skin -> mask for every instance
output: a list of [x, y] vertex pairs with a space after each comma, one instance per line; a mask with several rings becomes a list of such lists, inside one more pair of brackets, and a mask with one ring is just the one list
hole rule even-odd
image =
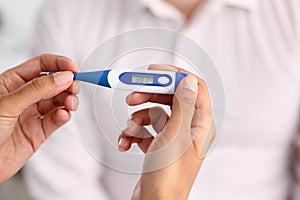
[[[188, 145], [182, 155], [167, 165], [157, 170], [153, 170], [142, 174], [140, 180], [135, 188], [132, 199], [175, 199], [179, 200], [188, 198], [188, 196], [207, 151], [215, 135], [214, 126], [208, 89], [204, 81], [189, 73], [190, 75], [182, 80], [177, 89], [175, 95], [167, 95], [134, 93], [127, 97], [127, 103], [132, 106], [148, 102], [152, 102], [169, 105], [172, 111], [170, 119], [164, 111], [158, 108], [141, 110], [133, 114], [129, 127], [124, 130], [119, 138], [119, 147], [120, 151], [125, 151], [129, 150], [132, 144], [136, 143], [145, 154], [144, 170], [154, 163], [167, 157], [161, 156], [153, 157], [150, 153], [160, 150], [171, 144], [175, 137], [179, 137], [179, 142], [173, 150], [164, 155], [168, 157], [184, 143]], [[149, 69], [179, 71], [188, 73], [182, 69], [167, 65], [152, 65]], [[154, 137], [149, 134], [143, 126], [152, 125], [158, 135]]]
[[175, 6], [178, 10], [182, 12], [186, 18], [187, 21], [189, 21], [192, 17], [195, 11], [202, 6], [205, 2], [205, 0], [188, 0], [184, 1], [180, 0], [164, 0]]
[[[53, 55], [42, 55], [7, 71], [0, 75], [0, 183], [8, 179], [18, 171], [48, 137], [56, 130], [69, 121], [71, 116], [70, 111], [75, 111], [78, 106], [78, 99], [75, 95], [79, 93], [79, 85], [73, 79], [71, 71], [75, 72], [79, 70], [76, 64], [67, 58]], [[159, 170], [143, 173], [134, 191], [132, 199], [187, 199], [190, 190], [203, 161], [204, 156], [214, 136], [214, 128], [208, 91], [204, 82], [191, 75], [185, 79], [185, 84], [180, 84], [174, 97], [170, 95], [162, 95], [134, 93], [127, 100], [129, 105], [135, 105], [147, 102], [154, 102], [168, 105], [172, 107], [172, 113], [170, 118], [161, 110], [156, 111], [162, 114], [155, 117], [164, 116], [163, 124], [158, 125], [152, 121], [161, 121], [160, 118], [151, 118], [150, 110], [143, 110], [133, 114], [132, 121], [140, 127], [151, 124], [159, 134], [154, 138], [146, 134], [142, 138], [139, 129], [131, 129], [123, 132], [120, 137], [119, 147], [120, 151], [127, 151], [134, 142], [146, 153], [154, 152], [166, 146], [178, 135], [182, 135], [190, 141], [190, 145], [179, 158], [169, 165]], [[205, 0], [192, 0], [188, 1], [172, 0], [166, 0], [179, 9], [186, 17], [187, 22], [191, 19], [196, 9], [202, 5]], [[46, 77], [39, 77], [40, 71], [65, 71]], [[166, 66], [152, 66], [152, 69], [160, 69], [176, 71], [183, 71], [182, 69]], [[157, 158], [153, 158], [146, 155], [144, 166], [146, 169], [148, 163], [155, 162]]]
[[[181, 83], [176, 93], [185, 93], [185, 98], [179, 94], [175, 94], [175, 96], [150, 94], [134, 93], [127, 98], [127, 103], [132, 106], [148, 102], [160, 103], [171, 106], [172, 112], [170, 119], [163, 110], [155, 108], [154, 114], [152, 114], [150, 109], [141, 110], [133, 114], [128, 128], [123, 131], [119, 138], [119, 151], [125, 151], [129, 150], [132, 144], [136, 143], [143, 152], [146, 153], [144, 167], [147, 168], [147, 161], [151, 163], [157, 161], [147, 157], [147, 153], [158, 150], [168, 145], [177, 134], [185, 136], [191, 140], [191, 144], [183, 154], [176, 161], [161, 169], [145, 173], [142, 173], [141, 177], [134, 190], [132, 198], [134, 200], [140, 199], [173, 200], [187, 199], [190, 191], [200, 168], [207, 151], [215, 136], [215, 130], [213, 121], [208, 89], [204, 81], [196, 77], [185, 70], [168, 65], [152, 65], [149, 69], [179, 71], [187, 73], [197, 80], [198, 91], [194, 93], [182, 90]], [[185, 16], [187, 23], [191, 20], [196, 10], [202, 8], [206, 0], [191, 0], [187, 1], [177, 0], [165, 0], [176, 7]], [[150, 135], [143, 126], [151, 125], [158, 134], [155, 138]], [[194, 107], [192, 109], [177, 108], [181, 105], [188, 105], [188, 108]], [[164, 121], [163, 125], [156, 121]], [[186, 104], [185, 100], [191, 100]]]
[[[76, 64], [64, 57], [51, 55], [42, 55], [5, 72], [0, 75], [0, 173], [0, 183], [8, 179], [18, 171], [40, 146], [53, 132], [70, 120], [71, 115], [70, 112], [76, 110], [78, 106], [78, 100], [76, 96], [79, 91], [79, 87], [78, 83], [73, 81], [73, 76], [70, 71], [74, 72], [79, 70]], [[40, 71], [64, 71], [51, 76], [39, 77]]]
[[[153, 163], [159, 163], [161, 159], [165, 159], [165, 154], [157, 154], [153, 157], [149, 153], [158, 151], [166, 147], [179, 136], [179, 142], [175, 143], [175, 150], [185, 144], [185, 150], [170, 163], [156, 170], [147, 170], [142, 175], [134, 190], [132, 200], [165, 199], [187, 199], [191, 188], [197, 175], [209, 146], [214, 137], [213, 123], [208, 89], [203, 80], [199, 79], [190, 73], [179, 85], [175, 95], [164, 95], [140, 93], [134, 93], [127, 98], [127, 103], [132, 106], [148, 102], [154, 102], [171, 106], [172, 112], [170, 117], [162, 110], [158, 108], [154, 109], [154, 116], [149, 109], [142, 110], [133, 114], [131, 125], [135, 124], [142, 129], [133, 129], [129, 127], [120, 135], [119, 149], [126, 152], [134, 142], [146, 153], [144, 164], [144, 169], [150, 169]], [[76, 96], [79, 92], [79, 85], [73, 81], [73, 72], [78, 71], [78, 67], [70, 60], [63, 57], [51, 55], [43, 55], [7, 71], [0, 75], [0, 183], [8, 179], [18, 171], [48, 137], [56, 130], [70, 120], [70, 111], [75, 111], [78, 106], [78, 100]], [[150, 69], [188, 72], [181, 69], [166, 65], [153, 65]], [[143, 128], [150, 123], [158, 134], [155, 138], [149, 135]], [[63, 71], [47, 77], [39, 77], [40, 71]]]
[[[7, 71], [0, 75], [0, 183], [8, 179], [18, 171], [48, 137], [56, 130], [69, 121], [71, 116], [70, 111], [75, 111], [78, 106], [78, 99], [75, 95], [79, 93], [79, 85], [73, 79], [71, 71], [75, 72], [79, 70], [76, 64], [64, 57], [49, 55], [42, 55]], [[188, 195], [203, 161], [204, 156], [215, 135], [208, 90], [204, 82], [193, 75], [189, 75], [179, 86], [175, 96], [164, 95], [133, 93], [127, 100], [129, 105], [136, 105], [148, 102], [160, 103], [171, 106], [172, 112], [170, 118], [161, 110], [155, 110], [160, 114], [152, 116], [149, 109], [139, 111], [133, 114], [131, 123], [141, 127], [151, 124], [159, 135], [154, 138], [144, 131], [142, 135], [139, 129], [124, 130], [119, 139], [119, 149], [126, 152], [134, 142], [146, 153], [154, 152], [167, 146], [178, 135], [183, 137], [190, 144], [184, 152], [177, 160], [158, 170], [143, 173], [134, 190], [132, 199], [179, 199], [187, 199]], [[192, 0], [188, 1], [174, 0], [166, 0], [179, 9], [185, 15], [187, 22], [191, 19], [195, 11], [203, 4], [205, 0]], [[185, 71], [179, 68], [163, 65], [165, 66], [152, 66], [152, 69], [159, 69], [175, 71]], [[149, 163], [157, 162], [160, 158], [145, 155], [144, 169]], [[39, 77], [40, 71], [66, 71], [46, 77]], [[161, 121], [165, 123], [156, 124]]]

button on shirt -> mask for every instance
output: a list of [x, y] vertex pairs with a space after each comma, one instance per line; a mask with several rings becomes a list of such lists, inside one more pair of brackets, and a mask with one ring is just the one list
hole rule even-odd
[[[209, 0], [203, 7], [199, 8], [190, 21], [186, 22], [185, 18], [175, 7], [161, 0], [142, 1], [134, 0], [55, 0], [44, 6], [36, 31], [34, 52], [64, 54], [80, 63], [103, 41], [121, 32], [143, 27], [158, 27], [176, 30], [186, 35], [203, 47], [214, 61], [224, 84], [226, 99], [226, 117], [221, 138], [211, 154], [207, 157], [192, 189], [189, 199], [221, 200], [282, 200], [288, 196], [289, 178], [289, 156], [292, 140], [297, 132], [297, 126], [299, 122], [300, 88], [300, 2], [296, 0]], [[138, 175], [126, 174], [112, 170], [99, 164], [91, 158], [81, 145], [74, 131], [75, 124], [71, 122], [51, 137], [26, 167], [25, 174], [29, 189], [37, 199], [130, 199], [133, 188], [138, 179]]]

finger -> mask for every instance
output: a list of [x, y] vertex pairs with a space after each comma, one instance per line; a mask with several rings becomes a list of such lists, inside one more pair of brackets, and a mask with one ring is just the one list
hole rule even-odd
[[[185, 134], [191, 132], [191, 128], [193, 116], [194, 116], [195, 108], [197, 100], [198, 86], [198, 81], [196, 77], [190, 75], [183, 79], [183, 80], [179, 85], [176, 91], [173, 102], [172, 113], [167, 125], [164, 130], [167, 134], [163, 135], [164, 139], [168, 139], [165, 141], [170, 141], [179, 133], [184, 134], [183, 138], [189, 138]], [[191, 134], [190, 137], [191, 139]]]
[[123, 132], [128, 136], [138, 137], [142, 138], [146, 135], [140, 133], [141, 131], [140, 129], [145, 126], [152, 125], [153, 129], [158, 133], [163, 129], [169, 118], [168, 114], [166, 112], [163, 108], [159, 107], [150, 107], [152, 108], [143, 109], [133, 113], [130, 120], [128, 120], [127, 127]]
[[172, 103], [173, 95], [165, 94], [159, 94], [145, 93], [135, 92], [130, 94], [126, 97], [126, 101], [128, 105], [133, 106], [148, 102], [164, 104], [165, 105], [171, 105]]
[[210, 126], [207, 132], [207, 134], [206, 135], [204, 131], [202, 135], [201, 132], [198, 132], [195, 136], [194, 143], [196, 148], [199, 153], [199, 159], [203, 159], [207, 154], [207, 151], [208, 153], [210, 147], [214, 140], [216, 135], [216, 131], [215, 126], [213, 120], [212, 120], [210, 124]]
[[44, 132], [45, 137], [47, 138], [54, 132], [59, 128], [70, 120], [71, 116], [71, 114], [67, 111], [63, 109], [59, 109], [54, 112], [47, 115], [42, 119], [42, 124]]
[[12, 93], [1, 98], [1, 108], [5, 108], [0, 110], [0, 112], [8, 116], [16, 116], [23, 112], [26, 108], [35, 103], [47, 99], [52, 98], [67, 89], [72, 84], [73, 80], [73, 73], [69, 72], [60, 72], [54, 74], [50, 76], [40, 77], [33, 80], [29, 82], [22, 87]]
[[211, 105], [209, 92], [208, 88], [206, 84], [203, 80], [199, 80], [198, 83], [198, 90], [197, 101], [195, 109], [195, 113], [193, 117], [192, 124], [192, 132], [194, 140], [194, 144], [196, 148], [200, 153], [199, 155], [202, 159], [205, 156], [209, 148], [215, 137], [216, 132], [215, 131], [215, 127], [213, 121]]
[[39, 77], [39, 73], [42, 71], [51, 71], [55, 72], [60, 71], [71, 71], [75, 72], [79, 70], [78, 66], [73, 62], [69, 59], [65, 57], [47, 54], [45, 54], [32, 59], [18, 66], [7, 71], [2, 74], [2, 79], [3, 83], [8, 91], [9, 92], [13, 91], [23, 85], [27, 82], [35, 78]]
[[[153, 136], [151, 134], [142, 124], [150, 124], [150, 120], [139, 118], [136, 118], [135, 121], [132, 119], [129, 120], [127, 124], [127, 128], [123, 131], [119, 137], [118, 142], [118, 147], [120, 151], [126, 151], [130, 149], [132, 144], [134, 143], [138, 143], [142, 151], [146, 151], [148, 147], [144, 145], [146, 145], [152, 141], [153, 140]], [[138, 112], [141, 113], [145, 113], [145, 109]]]
[[119, 136], [118, 143], [118, 147], [120, 151], [126, 151], [130, 149], [132, 145], [132, 144], [137, 143], [139, 148], [145, 153], [148, 150], [149, 146], [153, 140], [154, 138], [150, 133], [145, 127], [141, 127], [140, 130], [139, 135], [142, 135], [142, 137], [137, 137], [129, 136], [124, 132]]
[[119, 138], [119, 149], [123, 151], [130, 149], [132, 143], [138, 143], [138, 145], [143, 152], [147, 151], [150, 144], [154, 138], [148, 130], [144, 127], [142, 126], [152, 125], [154, 130], [158, 133], [162, 130], [168, 120], [168, 116], [164, 109], [160, 107], [151, 107], [153, 108], [144, 109], [136, 112], [132, 114], [132, 119], [128, 121], [128, 125], [127, 127], [122, 133]]
[[139, 126], [145, 126], [152, 125], [153, 129], [158, 133], [163, 129], [169, 118], [168, 114], [166, 112], [163, 108], [159, 107], [152, 107], [150, 108], [141, 110], [136, 112], [132, 114], [132, 121]]
[[131, 147], [132, 142], [133, 138], [134, 137], [128, 137], [124, 134], [123, 133], [119, 136], [118, 141], [118, 147], [119, 151], [123, 152], [128, 151]]
[[169, 119], [169, 115], [167, 113], [163, 108], [159, 107], [154, 107], [149, 109], [149, 116], [151, 120], [151, 124], [153, 128], [156, 132], [156, 133], [160, 133], [162, 131]]
[[195, 116], [193, 117], [192, 126], [193, 127], [198, 127], [208, 129], [208, 126], [201, 127], [203, 126], [200, 125], [208, 125], [212, 120], [212, 112], [210, 98], [209, 92], [208, 88], [206, 84], [203, 80], [198, 79], [198, 90], [197, 101], [195, 107]]
[[21, 76], [25, 81], [29, 81], [33, 79], [34, 78], [39, 77], [39, 73], [42, 71], [49, 71], [53, 72], [64, 71], [71, 71], [75, 72], [79, 70], [78, 66], [73, 61], [66, 57], [48, 54], [44, 54], [28, 61], [25, 63], [19, 66], [15, 69], [15, 72]]
[[67, 90], [69, 92], [76, 95], [77, 94], [79, 94], [80, 90], [80, 86], [79, 81], [75, 80], [77, 81], [73, 81], [73, 83], [71, 85]]
[[68, 95], [65, 100], [64, 104], [64, 108], [69, 111], [76, 111], [78, 108], [79, 104], [79, 100], [78, 96], [74, 95]]
[[46, 115], [48, 113], [61, 107], [64, 107], [66, 110], [71, 111], [75, 111], [78, 109], [79, 101], [78, 97], [75, 95], [68, 93], [70, 92], [64, 91], [66, 92], [63, 92], [53, 98], [39, 102], [37, 106], [38, 106], [39, 113], [42, 115]]
[[150, 146], [150, 145], [154, 139], [153, 135], [152, 137], [144, 138], [143, 139], [143, 140], [138, 143], [137, 144], [139, 148], [144, 152], [142, 153], [147, 153]]
[[[197, 101], [194, 115], [193, 116], [191, 128], [192, 128], [192, 133], [194, 137], [194, 143], [199, 150], [201, 155], [206, 153], [215, 136], [215, 128], [212, 117], [212, 112], [209, 92], [206, 83], [202, 80], [198, 78], [198, 90]], [[150, 70], [161, 70], [181, 72], [188, 74], [193, 74], [188, 71], [171, 65], [163, 64], [154, 64], [149, 67]]]

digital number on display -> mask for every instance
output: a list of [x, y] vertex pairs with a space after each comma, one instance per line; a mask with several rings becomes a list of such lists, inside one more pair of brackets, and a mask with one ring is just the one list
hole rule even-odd
[[153, 76], [139, 75], [132, 75], [132, 83], [145, 84], [152, 84], [154, 83], [154, 79]]

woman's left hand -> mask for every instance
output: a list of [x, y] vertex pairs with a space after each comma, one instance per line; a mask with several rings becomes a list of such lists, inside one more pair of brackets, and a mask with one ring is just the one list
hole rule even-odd
[[[154, 108], [141, 110], [134, 113], [128, 126], [122, 133], [119, 138], [119, 150], [126, 151], [136, 142], [140, 149], [146, 154], [143, 167], [144, 172], [135, 188], [132, 199], [146, 200], [159, 199], [167, 200], [170, 199], [187, 199], [197, 174], [200, 168], [207, 151], [215, 135], [214, 123], [213, 122], [209, 91], [204, 81], [191, 74], [182, 80], [177, 89], [175, 95], [168, 95], [140, 93], [134, 93], [127, 97], [127, 103], [132, 106], [148, 102], [151, 102], [169, 105], [172, 112], [170, 117], [166, 114], [164, 110], [158, 107]], [[188, 73], [188, 72], [176, 67], [167, 65], [152, 65], [149, 69], [178, 71]], [[153, 129], [157, 132], [157, 136], [153, 137], [144, 126], [152, 125]]]

